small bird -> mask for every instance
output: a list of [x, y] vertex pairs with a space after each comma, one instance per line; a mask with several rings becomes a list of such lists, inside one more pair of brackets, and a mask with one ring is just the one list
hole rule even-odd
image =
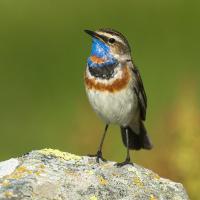
[[127, 149], [127, 153], [125, 161], [117, 164], [118, 167], [128, 164], [132, 164], [130, 157], [129, 150], [152, 149], [152, 144], [147, 134], [143, 121], [145, 122], [147, 105], [147, 99], [140, 73], [133, 62], [131, 55], [131, 49], [127, 40], [126, 37], [117, 31], [109, 28], [104, 28], [96, 31], [86, 30], [84, 31], [92, 37], [92, 45], [91, 54], [87, 60], [87, 65], [84, 79], [86, 91], [90, 103], [97, 114], [102, 118], [106, 125], [104, 131], [97, 153], [93, 156], [96, 156], [96, 160], [99, 164], [100, 159], [105, 162], [105, 160], [102, 155], [102, 148], [108, 127], [111, 124], [116, 124], [120, 126], [122, 139], [123, 143]]

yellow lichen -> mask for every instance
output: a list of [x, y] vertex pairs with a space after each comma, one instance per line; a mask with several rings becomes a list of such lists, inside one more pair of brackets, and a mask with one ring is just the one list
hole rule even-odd
[[33, 173], [38, 176], [42, 173], [45, 172], [44, 167], [45, 169], [45, 165], [43, 164], [39, 165], [39, 166], [38, 170]]
[[157, 200], [157, 197], [156, 199], [152, 193], [149, 200]]
[[93, 175], [94, 173], [94, 171], [90, 170], [85, 170], [86, 173], [90, 175]]
[[39, 170], [33, 173], [36, 174], [34, 175], [41, 176], [39, 175], [45, 171], [43, 170]]
[[134, 167], [129, 167], [128, 170], [130, 172], [135, 172], [135, 171]]
[[100, 184], [103, 185], [107, 185], [108, 183], [108, 181], [101, 176], [98, 178]]
[[158, 174], [154, 174], [154, 178], [156, 179], [160, 179], [160, 176]]
[[26, 167], [22, 165], [23, 166], [18, 166], [20, 167], [16, 168], [14, 172], [8, 176], [7, 177], [7, 178], [14, 179], [18, 179], [23, 177], [28, 174], [32, 174], [33, 172], [32, 171], [27, 169]]
[[160, 176], [159, 175], [154, 173], [150, 173], [150, 177], [153, 179], [160, 179]]
[[43, 165], [42, 163], [39, 167], [42, 169], [46, 168], [45, 167], [44, 163]]
[[6, 191], [4, 194], [6, 198], [12, 198], [13, 197], [13, 193], [10, 191]]
[[50, 156], [48, 155], [64, 159], [65, 160], [80, 160], [81, 158], [81, 157], [70, 153], [64, 152], [62, 152], [56, 149], [43, 149], [39, 151], [41, 153], [45, 155]]
[[96, 196], [92, 196], [91, 195], [90, 200], [98, 200]]
[[133, 183], [136, 184], [136, 185], [141, 187], [144, 186], [143, 182], [141, 181], [139, 177], [135, 177], [133, 180]]
[[1, 184], [0, 182], [0, 185], [7, 187], [6, 186], [10, 185], [10, 184], [9, 180], [5, 179]]

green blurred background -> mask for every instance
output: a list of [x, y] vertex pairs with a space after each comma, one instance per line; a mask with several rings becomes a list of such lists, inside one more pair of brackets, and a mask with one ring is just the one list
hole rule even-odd
[[[90, 52], [91, 40], [83, 31], [85, 28], [94, 30], [103, 27], [112, 27], [124, 33], [128, 38], [133, 50], [133, 55], [135, 62], [140, 69], [148, 98], [148, 108], [146, 125], [154, 144], [154, 149], [150, 151], [131, 152], [134, 162], [149, 168], [163, 176], [183, 183], [192, 199], [198, 199], [200, 183], [200, 108], [200, 38], [200, 1], [172, 0], [159, 1], [155, 0], [96, 1], [38, 0], [0, 0], [0, 156], [1, 160], [20, 155], [34, 149], [49, 147], [84, 155], [90, 153], [94, 153], [97, 149], [104, 125], [91, 109], [86, 96], [83, 83], [83, 75], [86, 64], [86, 60]], [[112, 126], [105, 143], [104, 150], [105, 157], [112, 160], [121, 161], [125, 158], [125, 149], [122, 144], [118, 127]]]

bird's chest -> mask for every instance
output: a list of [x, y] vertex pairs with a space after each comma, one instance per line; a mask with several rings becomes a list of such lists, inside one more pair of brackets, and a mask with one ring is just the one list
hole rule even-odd
[[104, 80], [91, 77], [89, 73], [86, 71], [85, 81], [86, 91], [90, 102], [93, 108], [102, 119], [108, 123], [114, 123], [122, 125], [126, 125], [132, 120], [134, 112], [136, 112], [137, 106], [137, 100], [134, 92], [133, 91], [133, 87], [134, 81], [131, 75], [131, 70], [130, 72], [127, 66], [123, 68], [118, 70], [113, 78], [108, 80], [104, 79]]

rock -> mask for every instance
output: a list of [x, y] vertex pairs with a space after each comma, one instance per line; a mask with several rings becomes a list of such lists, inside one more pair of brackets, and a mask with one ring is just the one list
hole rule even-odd
[[114, 166], [114, 162], [109, 161], [107, 162], [96, 163], [95, 158], [84, 156], [79, 156], [51, 149], [42, 149], [44, 150], [33, 151], [19, 158], [8, 160], [0, 163], [0, 200], [9, 199], [22, 199], [26, 200], [30, 199], [39, 200], [48, 200], [52, 199], [59, 200], [63, 199], [70, 200], [117, 200], [121, 199], [128, 200], [133, 199], [152, 200], [156, 200], [160, 199], [165, 200], [184, 200], [189, 199], [185, 190], [182, 185], [160, 177], [155, 173], [136, 164], [133, 165], [135, 166], [127, 165], [120, 168]]

